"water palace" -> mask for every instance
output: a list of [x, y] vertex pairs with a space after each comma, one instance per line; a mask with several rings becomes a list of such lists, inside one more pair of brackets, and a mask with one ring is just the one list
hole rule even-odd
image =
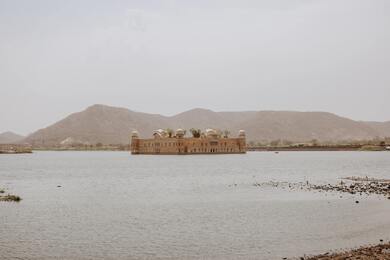
[[176, 154], [180, 155], [191, 154], [239, 154], [246, 153], [246, 136], [244, 130], [240, 130], [237, 138], [231, 138], [221, 134], [216, 129], [208, 129], [202, 134], [198, 130], [198, 134], [193, 137], [185, 137], [185, 130], [181, 129], [177, 129], [174, 134], [173, 132], [169, 133], [164, 130], [160, 129], [153, 132], [153, 138], [147, 139], [143, 139], [139, 138], [139, 134], [137, 131], [133, 131], [131, 137], [131, 154]]

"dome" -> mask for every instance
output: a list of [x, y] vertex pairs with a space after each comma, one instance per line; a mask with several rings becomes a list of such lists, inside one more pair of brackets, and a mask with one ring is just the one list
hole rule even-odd
[[176, 130], [176, 136], [181, 138], [184, 137], [185, 133], [186, 132], [182, 129], [180, 128]]
[[138, 137], [139, 135], [138, 131], [134, 130], [131, 132], [131, 136], [134, 137]]
[[157, 129], [159, 130], [155, 130], [153, 134], [156, 138], [156, 136], [162, 138], [163, 138], [167, 136], [168, 134], [165, 130], [161, 129]]
[[206, 129], [205, 132], [206, 132], [206, 136], [209, 137], [213, 137], [217, 136], [217, 131], [214, 129]]
[[212, 129], [206, 129], [206, 134], [216, 134], [216, 130]]
[[176, 134], [184, 134], [184, 130], [180, 128], [176, 130]]
[[245, 130], [239, 130], [239, 137], [245, 137], [246, 135]]

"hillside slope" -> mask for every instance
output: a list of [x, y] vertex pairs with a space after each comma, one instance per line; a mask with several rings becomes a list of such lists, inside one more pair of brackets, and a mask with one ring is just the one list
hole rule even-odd
[[24, 139], [25, 137], [14, 133], [9, 131], [8, 132], [0, 133], [0, 144], [4, 144], [17, 143]]
[[240, 127], [247, 130], [247, 135], [256, 140], [268, 140], [282, 139], [296, 141], [307, 141], [313, 139], [325, 141], [353, 140], [370, 139], [379, 135], [377, 130], [361, 122], [358, 122], [329, 113], [323, 112], [302, 112], [280, 111], [262, 111], [257, 113], [255, 117], [241, 124]]
[[100, 105], [94, 105], [81, 112], [75, 113], [48, 127], [37, 131], [27, 137], [25, 141], [34, 145], [42, 145], [47, 146], [59, 144], [67, 138], [83, 143], [94, 144], [98, 143], [111, 144], [129, 144], [129, 133], [134, 129], [138, 130], [142, 137], [150, 137], [154, 129], [161, 128], [179, 128], [189, 129], [193, 127], [202, 129], [209, 128], [229, 129], [234, 136], [241, 129], [246, 129], [248, 140], [262, 141], [269, 141], [277, 139], [282, 139], [294, 141], [305, 141], [313, 139], [328, 141], [370, 139], [376, 137], [390, 136], [389, 122], [382, 123], [374, 122], [360, 122], [341, 117], [330, 113], [322, 112], [263, 111], [227, 112], [216, 112], [205, 109], [194, 109], [169, 117], [132, 111], [127, 109]]

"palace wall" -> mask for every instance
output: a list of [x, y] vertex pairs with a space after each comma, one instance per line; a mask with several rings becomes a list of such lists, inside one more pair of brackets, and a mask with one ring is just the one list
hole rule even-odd
[[214, 154], [237, 153], [246, 153], [246, 139], [241, 137], [239, 138], [209, 138], [205, 137], [195, 138], [186, 138], [168, 137], [162, 138], [156, 137], [151, 139], [146, 139], [132, 138], [131, 150], [133, 154]]

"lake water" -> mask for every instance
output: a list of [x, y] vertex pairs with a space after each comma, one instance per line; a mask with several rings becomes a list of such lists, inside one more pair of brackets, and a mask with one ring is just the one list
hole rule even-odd
[[133, 156], [126, 152], [37, 152], [26, 155], [0, 155], [0, 187], [23, 198], [20, 203], [0, 202], [0, 259], [259, 259], [277, 259], [325, 252], [331, 249], [350, 248], [363, 244], [378, 243], [379, 239], [390, 240], [390, 200], [377, 195], [365, 196], [331, 193], [299, 191], [269, 187], [254, 187], [255, 182], [278, 181], [322, 183], [338, 183], [340, 177], [355, 176], [367, 176], [381, 178], [390, 178], [390, 152], [282, 152], [278, 154], [267, 152], [251, 152], [245, 155], [146, 156], [141, 155]]

